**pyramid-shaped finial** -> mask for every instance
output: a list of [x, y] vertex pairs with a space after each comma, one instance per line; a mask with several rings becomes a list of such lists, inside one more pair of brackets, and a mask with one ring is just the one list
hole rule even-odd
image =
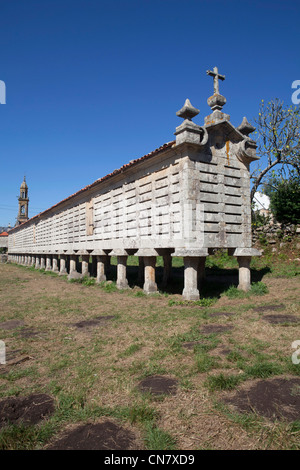
[[247, 136], [251, 133], [255, 131], [256, 128], [251, 125], [248, 121], [246, 117], [244, 117], [240, 126], [237, 127], [237, 130], [241, 132], [242, 134]]
[[192, 120], [192, 118], [199, 114], [200, 110], [192, 106], [189, 99], [186, 99], [184, 106], [178, 111], [177, 110], [176, 115], [184, 119]]

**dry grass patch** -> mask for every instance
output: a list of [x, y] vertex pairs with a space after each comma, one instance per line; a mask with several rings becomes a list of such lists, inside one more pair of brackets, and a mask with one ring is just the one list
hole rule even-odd
[[[221, 403], [224, 390], [238, 390], [251, 380], [266, 380], [274, 377], [299, 376], [300, 368], [291, 362], [291, 343], [298, 339], [299, 328], [295, 322], [269, 323], [264, 315], [289, 315], [296, 318], [299, 310], [299, 281], [297, 277], [285, 279], [265, 278], [269, 293], [257, 297], [231, 298], [221, 294], [212, 306], [170, 304], [169, 299], [181, 299], [176, 295], [136, 296], [136, 290], [108, 292], [101, 286], [70, 283], [64, 278], [44, 275], [43, 273], [12, 265], [0, 265], [0, 289], [2, 309], [0, 315], [0, 339], [5, 341], [8, 354], [14, 351], [31, 359], [27, 361], [4, 366], [4, 372], [0, 374], [0, 399], [40, 393], [53, 397], [55, 404], [54, 414], [48, 418], [47, 424], [37, 424], [31, 431], [17, 432], [9, 427], [0, 432], [0, 448], [43, 448], [56, 440], [65, 429], [113, 420], [116, 426], [132, 430], [140, 445], [150, 449], [230, 449], [299, 448], [294, 430], [289, 442], [287, 436], [291, 428], [270, 423], [268, 417], [242, 417]], [[174, 395], [143, 393], [137, 385], [153, 376], [173, 377], [177, 384]], [[24, 433], [28, 432], [28, 439], [23, 439]], [[257, 307], [268, 307], [267, 312]]]

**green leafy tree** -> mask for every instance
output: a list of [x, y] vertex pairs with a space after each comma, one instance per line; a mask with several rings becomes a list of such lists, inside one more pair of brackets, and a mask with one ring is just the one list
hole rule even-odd
[[281, 177], [272, 176], [269, 180], [265, 187], [265, 192], [270, 198], [270, 205], [271, 211], [277, 221], [284, 224], [300, 224], [300, 175], [298, 176], [295, 171], [288, 180]]
[[251, 174], [251, 179], [253, 184], [251, 192], [251, 202], [253, 200], [254, 195], [258, 188], [264, 181], [270, 171], [276, 169], [277, 174], [288, 180], [290, 175], [295, 173], [300, 176], [300, 106], [284, 106], [283, 102], [278, 99], [274, 99], [266, 104], [263, 99], [261, 103], [258, 117], [255, 121], [258, 147], [257, 152], [261, 159], [257, 166]]

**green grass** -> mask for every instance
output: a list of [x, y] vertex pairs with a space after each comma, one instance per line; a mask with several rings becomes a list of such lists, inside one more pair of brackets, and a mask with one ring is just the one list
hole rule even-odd
[[245, 292], [239, 289], [235, 286], [231, 286], [224, 292], [224, 296], [225, 295], [231, 299], [240, 298], [248, 298], [252, 296], [262, 296], [268, 293], [268, 289], [266, 285], [263, 282], [259, 281], [260, 282], [255, 282], [251, 284], [251, 289], [247, 292]]
[[176, 442], [175, 438], [168, 433], [156, 426], [149, 422], [146, 427], [145, 445], [147, 450], [176, 450]]
[[123, 353], [120, 354], [120, 357], [128, 357], [132, 355], [136, 352], [141, 349], [142, 346], [143, 345], [134, 343], [135, 344], [133, 344], [127, 348], [126, 349]]
[[205, 384], [211, 392], [225, 390], [231, 390], [235, 388], [242, 380], [242, 377], [237, 375], [226, 375], [223, 373], [218, 373], [220, 374], [210, 376], [206, 379]]
[[217, 367], [218, 363], [218, 359], [210, 356], [203, 352], [200, 354], [196, 354], [195, 361], [196, 359], [196, 364], [197, 372], [201, 373], [208, 372], [214, 368]]
[[169, 306], [187, 306], [191, 307], [196, 306], [205, 307], [209, 307], [215, 303], [216, 303], [217, 299], [218, 298], [205, 298], [195, 301], [188, 301], [180, 300], [170, 299], [168, 303]]

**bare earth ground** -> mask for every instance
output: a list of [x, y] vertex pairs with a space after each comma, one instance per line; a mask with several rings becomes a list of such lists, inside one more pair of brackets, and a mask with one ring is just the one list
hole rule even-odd
[[[0, 449], [34, 448], [165, 449], [172, 448], [186, 450], [209, 449], [300, 449], [300, 365], [292, 365], [292, 343], [300, 338], [300, 289], [299, 276], [284, 279], [267, 277], [263, 279], [269, 290], [266, 295], [232, 299], [222, 294], [211, 307], [169, 305], [170, 298], [181, 299], [176, 295], [139, 296], [136, 289], [119, 292], [109, 292], [97, 285], [87, 286], [18, 266], [0, 264], [0, 340], [5, 341], [7, 364], [0, 366]], [[233, 387], [211, 387], [214, 378], [238, 380]], [[29, 425], [31, 441], [12, 428]], [[154, 435], [160, 436], [160, 441], [154, 444]]]

